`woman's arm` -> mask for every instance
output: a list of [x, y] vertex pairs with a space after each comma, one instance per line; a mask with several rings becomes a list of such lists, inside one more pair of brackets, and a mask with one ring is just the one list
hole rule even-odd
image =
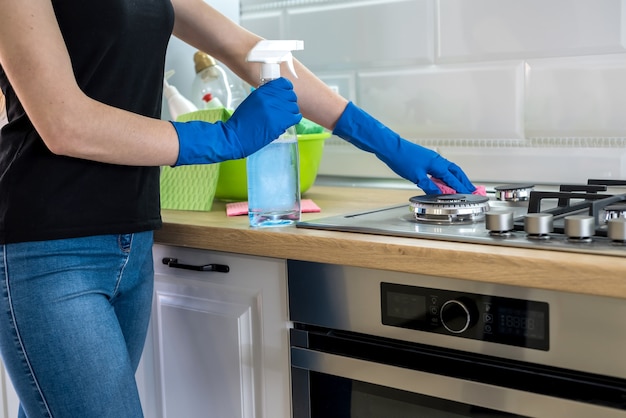
[[86, 96], [78, 86], [73, 72], [71, 63], [50, 0], [0, 0], [0, 62], [24, 108], [48, 148], [57, 154], [109, 163], [135, 165], [173, 165], [177, 159], [179, 142], [175, 131], [169, 122], [148, 118], [103, 104]]
[[[202, 0], [172, 0], [176, 16], [174, 35], [189, 44], [209, 54], [222, 62], [241, 78], [253, 86], [258, 85], [260, 70], [259, 63], [246, 63], [246, 57], [248, 53], [261, 38], [231, 21], [209, 6]], [[347, 104], [347, 100], [337, 94], [295, 59], [294, 62], [295, 68], [298, 78], [294, 78], [284, 65], [280, 74], [292, 81], [298, 97], [298, 103], [303, 116], [327, 128], [332, 130]]]

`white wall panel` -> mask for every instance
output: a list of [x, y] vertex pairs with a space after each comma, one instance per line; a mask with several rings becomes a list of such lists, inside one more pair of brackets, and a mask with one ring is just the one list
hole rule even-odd
[[433, 62], [434, 34], [433, 24], [434, 16], [432, 0], [395, 0], [393, 1], [365, 1], [350, 3], [325, 3], [319, 6], [287, 9], [287, 31], [284, 38], [305, 40], [305, 50], [297, 56], [312, 69], [350, 69], [364, 66], [371, 67], [402, 65]]
[[270, 12], [264, 12], [245, 14], [241, 16], [241, 25], [253, 32], [266, 39], [284, 39], [282, 32], [283, 32], [282, 27], [283, 23], [281, 18], [283, 13], [280, 11], [272, 11]]
[[563, 148], [551, 147], [532, 148], [528, 147], [496, 148], [464, 147], [441, 147], [437, 150], [444, 156], [460, 165], [469, 177], [478, 184], [483, 182], [512, 183], [521, 183], [530, 182], [536, 184], [585, 184], [588, 178], [611, 179], [626, 179], [626, 156], [623, 151], [618, 148], [567, 147]]
[[377, 72], [361, 72], [358, 84], [359, 105], [408, 138], [447, 138], [460, 136], [464, 138], [523, 138], [523, 64], [519, 62], [504, 62], [478, 66], [460, 65], [419, 67], [412, 70]]
[[456, 60], [474, 60], [576, 55], [595, 53], [618, 52], [625, 51], [622, 40], [621, 21], [623, 0], [523, 0], [439, 0], [438, 20], [440, 37], [437, 58], [443, 61]]
[[565, 137], [580, 136], [599, 137], [626, 136], [626, 54], [545, 59], [528, 61], [526, 72], [526, 135], [530, 137]]

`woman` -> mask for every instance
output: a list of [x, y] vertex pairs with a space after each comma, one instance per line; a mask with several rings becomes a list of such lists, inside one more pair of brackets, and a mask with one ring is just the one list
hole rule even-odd
[[222, 62], [253, 86], [258, 78], [258, 66], [245, 62], [246, 53], [261, 39], [231, 22], [201, 0], [112, 0], [105, 2], [70, 0], [0, 0], [0, 86], [6, 97], [8, 122], [2, 129], [0, 139], [0, 342], [3, 359], [21, 401], [20, 417], [141, 417], [142, 413], [134, 378], [148, 326], [152, 292], [152, 231], [161, 225], [158, 194], [159, 166], [209, 163], [251, 155], [305, 116], [366, 151], [373, 152], [400, 175], [412, 181], [428, 193], [439, 192], [427, 175], [437, 177], [459, 192], [470, 193], [475, 189], [461, 169], [433, 152], [404, 140], [334, 92], [296, 61], [297, 80], [277, 79], [253, 91], [227, 122], [214, 124], [202, 122], [176, 123], [159, 120], [165, 51], [171, 33]]

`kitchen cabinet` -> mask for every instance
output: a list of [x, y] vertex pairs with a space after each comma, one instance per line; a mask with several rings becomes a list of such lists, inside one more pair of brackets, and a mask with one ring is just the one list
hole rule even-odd
[[[138, 377], [138, 382], [147, 415], [162, 418], [227, 417], [290, 417], [290, 392], [286, 276], [286, 261], [272, 258], [238, 255], [227, 253], [161, 245], [154, 245], [155, 273], [155, 290], [151, 328]], [[228, 266], [229, 272], [201, 271], [170, 267], [161, 261], [166, 257], [175, 259], [181, 264], [196, 266], [215, 264]]]
[[5, 368], [0, 360], [0, 411], [2, 414], [2, 418], [10, 418], [17, 417], [19, 406], [19, 400]]

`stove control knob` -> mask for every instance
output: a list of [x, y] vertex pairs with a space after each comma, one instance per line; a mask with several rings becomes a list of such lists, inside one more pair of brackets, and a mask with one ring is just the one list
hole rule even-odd
[[595, 233], [595, 221], [594, 217], [586, 215], [572, 215], [564, 217], [564, 231], [569, 240], [573, 240], [588, 241]]
[[442, 306], [440, 312], [440, 317], [442, 325], [451, 333], [458, 334], [462, 333], [475, 323], [477, 314], [477, 310], [472, 301], [464, 298], [446, 301]]
[[500, 235], [509, 233], [514, 227], [514, 223], [513, 212], [505, 211], [490, 211], [485, 214], [486, 218], [486, 227], [492, 235]]
[[626, 218], [615, 218], [608, 221], [607, 225], [608, 229], [608, 236], [613, 242], [618, 243], [626, 243]]
[[545, 213], [530, 213], [525, 215], [524, 222], [524, 228], [529, 237], [530, 238], [534, 238], [543, 239], [548, 238], [548, 234], [553, 231], [553, 215]]

